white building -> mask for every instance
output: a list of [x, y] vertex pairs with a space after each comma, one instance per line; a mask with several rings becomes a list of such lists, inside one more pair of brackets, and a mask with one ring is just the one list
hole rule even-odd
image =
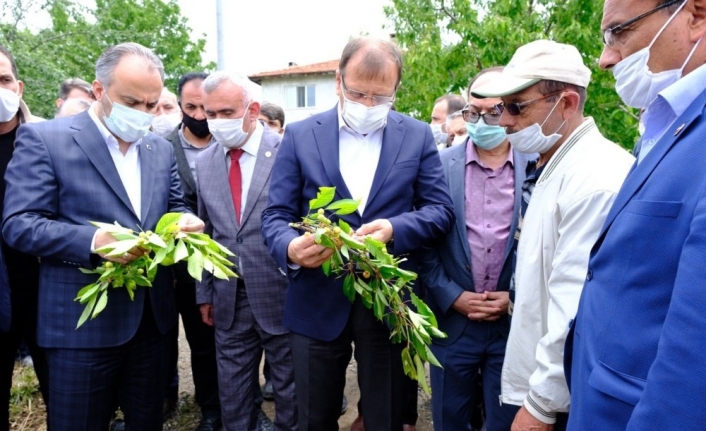
[[285, 110], [285, 125], [304, 119], [314, 114], [331, 109], [339, 102], [335, 90], [335, 72], [338, 67], [339, 59], [325, 62], [301, 66], [293, 64], [285, 69], [258, 73], [248, 76], [251, 80], [261, 85], [262, 89], [262, 101], [277, 104]]

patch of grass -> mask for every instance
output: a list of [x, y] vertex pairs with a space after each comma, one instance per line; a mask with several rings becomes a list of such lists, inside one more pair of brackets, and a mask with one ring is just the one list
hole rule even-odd
[[46, 430], [46, 410], [43, 401], [34, 369], [30, 367], [22, 367], [16, 364], [13, 374], [13, 384], [11, 388], [10, 403], [10, 430], [15, 431], [42, 431]]

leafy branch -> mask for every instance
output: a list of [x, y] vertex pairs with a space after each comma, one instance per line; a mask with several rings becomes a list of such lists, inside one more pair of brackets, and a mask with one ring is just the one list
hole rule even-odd
[[86, 305], [77, 325], [77, 329], [84, 324], [89, 317], [93, 319], [107, 307], [109, 287], [125, 288], [132, 301], [137, 286], [151, 287], [157, 272], [157, 265], [169, 266], [183, 260], [187, 261], [189, 274], [201, 282], [203, 270], [210, 271], [216, 278], [225, 279], [238, 276], [230, 269], [234, 264], [227, 257], [235, 255], [204, 233], [188, 233], [180, 231], [178, 225], [182, 213], [166, 213], [159, 221], [154, 232], [150, 231], [136, 233], [132, 230], [121, 226], [116, 222], [112, 224], [90, 222], [94, 225], [111, 233], [117, 241], [97, 250], [107, 256], [115, 257], [120, 256], [137, 247], [142, 249], [145, 254], [125, 265], [105, 260], [101, 266], [94, 269], [79, 268], [84, 274], [99, 274], [98, 280], [80, 289], [74, 300]]
[[[385, 322], [390, 329], [390, 337], [393, 343], [405, 343], [401, 356], [404, 371], [411, 378], [417, 380], [426, 392], [431, 392], [426, 383], [424, 361], [437, 366], [441, 366], [429, 348], [432, 337], [446, 338], [446, 334], [440, 331], [435, 317], [429, 307], [411, 289], [417, 274], [399, 267], [405, 258], [397, 258], [388, 253], [384, 243], [370, 237], [358, 237], [344, 220], [331, 221], [325, 213], [339, 216], [354, 213], [360, 202], [349, 198], [333, 202], [336, 187], [320, 187], [316, 198], [309, 202], [310, 213], [299, 222], [289, 225], [304, 232], [304, 235], [315, 235], [315, 243], [334, 250], [330, 259], [321, 265], [325, 275], [343, 277], [343, 293], [353, 303], [357, 293], [366, 308], [371, 309], [378, 320]], [[409, 294], [410, 301], [404, 301], [405, 289]], [[416, 311], [411, 308], [409, 302], [415, 307]]]

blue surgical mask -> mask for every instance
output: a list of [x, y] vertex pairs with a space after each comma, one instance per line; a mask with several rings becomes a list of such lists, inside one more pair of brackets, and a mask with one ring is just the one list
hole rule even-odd
[[110, 116], [104, 114], [104, 122], [109, 131], [124, 141], [131, 143], [138, 141], [148, 133], [155, 116], [111, 101], [106, 92], [105, 94], [106, 99], [111, 103], [112, 108]]
[[477, 123], [466, 123], [466, 127], [468, 134], [475, 145], [482, 149], [491, 150], [499, 146], [506, 138], [505, 128], [497, 125], [493, 126], [485, 123], [482, 117], [480, 117]]

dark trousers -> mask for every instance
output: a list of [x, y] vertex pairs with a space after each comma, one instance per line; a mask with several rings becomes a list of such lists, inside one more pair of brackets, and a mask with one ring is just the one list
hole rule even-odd
[[486, 431], [509, 431], [519, 407], [507, 404], [499, 405], [500, 380], [509, 329], [509, 321], [506, 316], [494, 322], [478, 321], [470, 321], [458, 339], [450, 345], [443, 346], [436, 344], [432, 345], [432, 351], [444, 368], [430, 366], [432, 394], [432, 414], [436, 431], [471, 431], [470, 425], [478, 377], [482, 377], [483, 396], [485, 404]]
[[165, 360], [173, 333], [159, 334], [147, 302], [148, 311], [143, 317], [143, 321], [133, 339], [122, 346], [96, 349], [80, 349], [50, 348], [46, 350], [50, 371], [50, 397], [49, 426], [52, 431], [84, 431], [107, 430], [116, 405], [120, 406], [125, 418], [126, 431], [162, 431], [162, 402], [167, 381], [168, 371]]
[[29, 348], [45, 404], [48, 404], [49, 397], [48, 384], [48, 369], [44, 349], [37, 346], [37, 282], [36, 277], [31, 277], [26, 282], [14, 281], [11, 293], [12, 319], [10, 332], [0, 332], [0, 431], [7, 431], [9, 427], [9, 405], [12, 382], [12, 377], [16, 355], [22, 339], [24, 340]]
[[355, 343], [355, 356], [358, 368], [358, 376], [365, 429], [371, 431], [397, 431], [402, 429], [406, 377], [403, 372], [401, 357], [402, 344], [391, 344], [389, 328], [375, 318], [372, 311], [364, 307], [357, 298], [346, 326], [340, 337], [330, 341], [322, 341], [292, 333], [292, 343], [297, 400], [299, 408], [299, 431], [328, 431], [337, 430], [347, 369], [352, 353], [351, 343]]
[[[195, 390], [195, 399], [202, 411], [220, 412], [220, 405], [218, 393], [218, 382], [214, 328], [203, 323], [199, 309], [195, 301], [195, 281], [186, 273], [186, 278], [180, 273], [176, 283], [175, 290], [177, 307], [182, 319], [185, 335], [191, 351], [191, 367]], [[178, 352], [178, 329], [171, 340], [171, 346], [169, 354], [169, 361], [172, 374], [167, 390], [166, 396], [174, 399], [178, 398], [178, 372], [177, 368]]]

